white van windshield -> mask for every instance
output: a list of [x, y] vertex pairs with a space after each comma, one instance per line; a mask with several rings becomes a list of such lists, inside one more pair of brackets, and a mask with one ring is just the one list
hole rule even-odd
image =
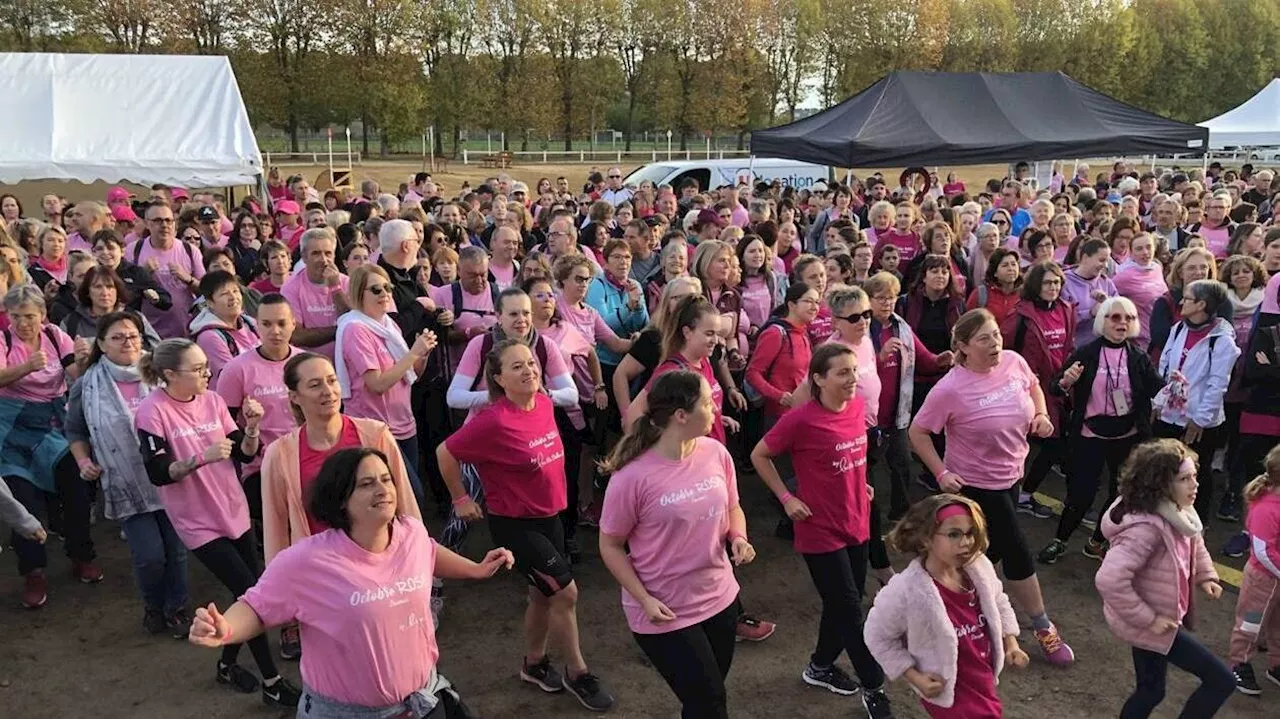
[[674, 171], [678, 169], [678, 166], [667, 164], [650, 164], [639, 169], [633, 172], [625, 178], [624, 184], [631, 186], [638, 186], [642, 181], [648, 180], [657, 185]]

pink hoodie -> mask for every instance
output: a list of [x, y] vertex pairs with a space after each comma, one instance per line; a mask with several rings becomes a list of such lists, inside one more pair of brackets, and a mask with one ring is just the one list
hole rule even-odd
[[1155, 302], [1167, 293], [1168, 289], [1160, 263], [1154, 260], [1146, 266], [1139, 265], [1131, 260], [1120, 265], [1113, 282], [1119, 294], [1130, 299], [1138, 310], [1139, 330], [1137, 345], [1145, 352], [1150, 343], [1150, 319]]
[[[1108, 508], [1103, 518], [1103, 534], [1111, 543], [1095, 579], [1095, 585], [1103, 601], [1105, 618], [1114, 635], [1133, 646], [1167, 655], [1177, 632], [1154, 633], [1149, 628], [1157, 616], [1169, 617], [1192, 630], [1194, 614], [1194, 589], [1203, 581], [1219, 579], [1202, 536], [1203, 525], [1192, 507], [1178, 513], [1171, 503], [1161, 507], [1160, 513], [1128, 512], [1119, 523], [1113, 521], [1112, 514], [1121, 499]], [[1192, 539], [1190, 567], [1178, 567], [1174, 551], [1175, 533]], [[1184, 621], [1178, 611], [1180, 581], [1186, 581], [1190, 604]]]
[[[867, 646], [890, 680], [896, 680], [912, 667], [923, 673], [933, 673], [945, 679], [944, 689], [936, 698], [923, 700], [942, 707], [951, 707], [954, 703], [958, 656], [958, 643], [955, 630], [934, 581], [917, 557], [903, 572], [894, 576], [877, 595], [863, 627], [864, 638]], [[997, 683], [1005, 661], [1003, 637], [1017, 635], [1019, 631], [1015, 614], [991, 563], [984, 555], [979, 555], [964, 571], [973, 586], [992, 642], [991, 658]]]

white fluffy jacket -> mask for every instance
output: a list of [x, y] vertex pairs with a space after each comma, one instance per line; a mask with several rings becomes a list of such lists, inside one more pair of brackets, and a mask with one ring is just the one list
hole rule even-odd
[[[909, 668], [938, 675], [946, 682], [943, 692], [935, 698], [924, 700], [942, 707], [953, 706], [957, 672], [958, 644], [955, 631], [934, 581], [917, 557], [903, 572], [896, 575], [878, 593], [864, 625], [865, 643], [890, 680], [899, 679]], [[1010, 603], [990, 561], [982, 554], [964, 570], [975, 591], [992, 645], [992, 661], [997, 683], [1005, 661], [1003, 637], [1018, 634], [1017, 621]]]

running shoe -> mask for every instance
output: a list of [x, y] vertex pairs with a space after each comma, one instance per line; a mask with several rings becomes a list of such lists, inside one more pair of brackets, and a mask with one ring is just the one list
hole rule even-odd
[[81, 582], [87, 584], [97, 583], [103, 580], [103, 572], [92, 561], [73, 561], [72, 573], [74, 577]]
[[1232, 672], [1235, 678], [1236, 684], [1236, 690], [1245, 695], [1254, 696], [1260, 695], [1262, 691], [1258, 683], [1251, 665], [1248, 663], [1241, 663], [1232, 668]]
[[1248, 554], [1251, 544], [1250, 536], [1245, 532], [1237, 532], [1230, 537], [1225, 544], [1222, 551], [1223, 555], [1230, 558], [1241, 558]]
[[1041, 563], [1050, 565], [1055, 564], [1058, 560], [1067, 550], [1067, 546], [1065, 542], [1058, 539], [1053, 539], [1038, 555], [1038, 559]]
[[22, 603], [25, 608], [36, 609], [43, 606], [47, 601], [47, 580], [42, 569], [36, 569], [24, 575], [24, 586], [22, 594]]
[[591, 711], [602, 712], [606, 711], [614, 705], [614, 698], [603, 685], [599, 678], [588, 671], [575, 678], [569, 678], [567, 668], [561, 686], [566, 689], [586, 708]]
[[262, 690], [262, 703], [268, 706], [292, 710], [297, 709], [301, 696], [300, 690], [283, 677], [277, 677], [276, 681], [269, 686], [263, 683]]
[[893, 715], [890, 702], [882, 686], [881, 688], [865, 690], [862, 694], [862, 702], [867, 714], [870, 719], [893, 719]]
[[251, 693], [259, 688], [260, 684], [258, 679], [254, 674], [237, 664], [227, 665], [219, 661], [217, 667], [216, 680], [218, 684], [226, 685], [241, 693]]
[[1232, 493], [1228, 493], [1223, 496], [1215, 513], [1216, 518], [1222, 521], [1229, 522], [1239, 522], [1241, 518], [1240, 498]]
[[142, 623], [144, 629], [148, 634], [155, 635], [163, 633], [167, 630], [167, 623], [161, 611], [148, 608], [144, 610], [144, 615]]
[[1280, 665], [1269, 669], [1265, 674], [1265, 675], [1270, 681], [1280, 687]]
[[840, 668], [834, 664], [828, 667], [817, 667], [811, 661], [806, 667], [802, 675], [803, 682], [812, 686], [824, 688], [834, 693], [845, 696], [851, 696], [859, 693], [860, 687], [856, 681]]
[[1051, 508], [1038, 502], [1034, 497], [1029, 495], [1025, 499], [1020, 497], [1016, 508], [1017, 512], [1043, 519], [1049, 518], [1053, 516], [1053, 512]]
[[776, 623], [763, 621], [747, 614], [741, 614], [737, 620], [735, 641], [743, 641], [760, 642], [770, 637], [776, 631]]
[[1097, 527], [1099, 519], [1099, 513], [1094, 509], [1089, 509], [1085, 514], [1081, 520], [1081, 525], [1091, 530]]
[[554, 693], [562, 691], [564, 687], [564, 681], [561, 675], [552, 665], [548, 657], [544, 656], [541, 660], [533, 665], [523, 664], [520, 673], [521, 680], [535, 685], [548, 693]]
[[1051, 625], [1048, 629], [1034, 631], [1034, 633], [1045, 657], [1051, 664], [1062, 667], [1071, 665], [1074, 661], [1074, 654], [1071, 648], [1061, 638], [1055, 626]]
[[166, 627], [174, 639], [184, 640], [188, 638], [190, 630], [191, 618], [189, 611], [185, 608], [180, 608], [166, 619]]
[[1090, 538], [1082, 549], [1082, 554], [1089, 558], [1100, 561], [1104, 558], [1107, 551], [1107, 546], [1106, 541], [1098, 542]]
[[302, 653], [299, 627], [296, 623], [292, 623], [282, 628], [281, 632], [280, 653], [281, 657], [286, 660], [293, 661], [300, 659]]

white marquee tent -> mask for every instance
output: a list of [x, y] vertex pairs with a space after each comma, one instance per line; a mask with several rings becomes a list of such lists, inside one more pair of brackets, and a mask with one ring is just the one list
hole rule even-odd
[[23, 53], [0, 53], [0, 93], [5, 105], [0, 128], [0, 183], [13, 184], [24, 180], [57, 179], [88, 183], [96, 181], [204, 187], [254, 185], [262, 173], [262, 159], [230, 63], [226, 57]]
[[1280, 78], [1275, 78], [1264, 88], [1244, 103], [1221, 115], [1197, 124], [1209, 130], [1209, 145], [1211, 149], [1221, 149], [1225, 147], [1265, 147], [1280, 146]]

